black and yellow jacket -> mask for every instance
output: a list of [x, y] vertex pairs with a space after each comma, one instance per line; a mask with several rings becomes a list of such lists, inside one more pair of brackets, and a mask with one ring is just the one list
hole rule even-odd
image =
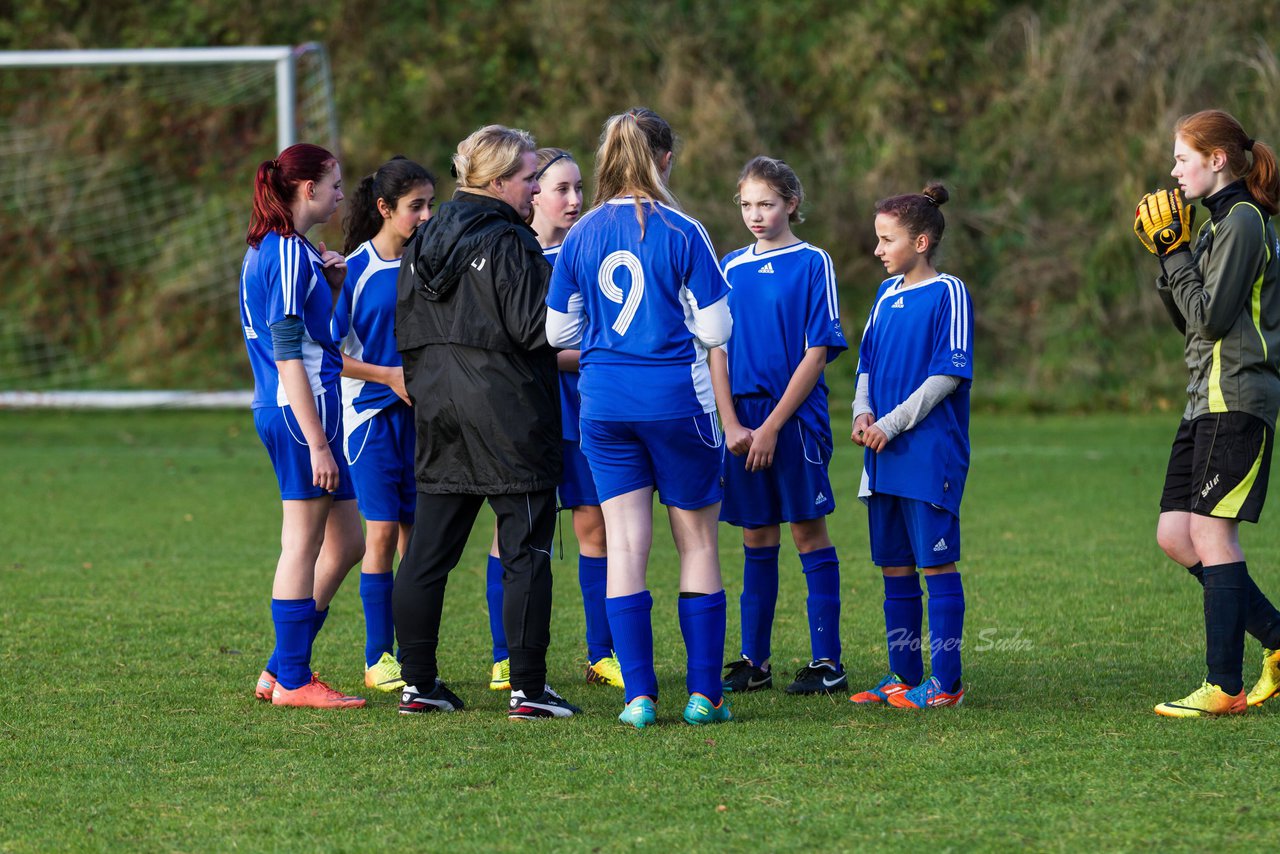
[[1176, 327], [1185, 334], [1185, 358], [1190, 374], [1185, 420], [1216, 412], [1243, 412], [1254, 415], [1274, 428], [1280, 404], [1280, 246], [1274, 226], [1241, 181], [1236, 181], [1202, 201], [1211, 219], [1202, 226], [1193, 251], [1176, 251], [1163, 259], [1163, 274], [1157, 281], [1158, 291]]

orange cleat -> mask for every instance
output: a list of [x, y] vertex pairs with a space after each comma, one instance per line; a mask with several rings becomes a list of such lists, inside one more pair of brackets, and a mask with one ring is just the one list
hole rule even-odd
[[365, 699], [354, 696], [345, 695], [329, 686], [313, 674], [309, 683], [296, 689], [286, 689], [277, 682], [272, 693], [272, 704], [278, 706], [317, 708], [360, 708], [366, 705]]
[[908, 709], [922, 709], [945, 706], [958, 705], [962, 702], [964, 695], [963, 686], [953, 693], [943, 691], [941, 684], [936, 677], [932, 677], [919, 686], [904, 692], [892, 695], [888, 699], [889, 704], [895, 708]]
[[258, 678], [254, 692], [255, 698], [265, 702], [271, 702], [274, 689], [277, 682], [277, 676], [264, 669]]

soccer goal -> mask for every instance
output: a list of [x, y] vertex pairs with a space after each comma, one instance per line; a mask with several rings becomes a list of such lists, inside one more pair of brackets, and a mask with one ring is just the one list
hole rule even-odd
[[104, 407], [248, 405], [250, 379], [241, 341], [236, 296], [256, 164], [301, 139], [338, 151], [338, 132], [327, 55], [318, 43], [301, 46], [0, 52], [0, 312], [0, 406], [91, 406]]

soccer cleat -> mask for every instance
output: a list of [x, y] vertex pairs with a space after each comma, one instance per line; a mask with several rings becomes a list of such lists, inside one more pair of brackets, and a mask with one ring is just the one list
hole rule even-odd
[[508, 719], [513, 720], [532, 720], [569, 717], [583, 711], [562, 698], [548, 686], [544, 686], [542, 694], [532, 698], [527, 697], [523, 691], [513, 689], [509, 702]]
[[1175, 701], [1159, 704], [1153, 708], [1156, 713], [1163, 716], [1184, 718], [1244, 713], [1248, 707], [1244, 690], [1236, 695], [1227, 694], [1221, 688], [1206, 681], [1188, 696]]
[[712, 704], [709, 698], [700, 693], [692, 693], [683, 713], [683, 720], [690, 725], [699, 725], [732, 721], [733, 718], [726, 698], [722, 698], [721, 702], [717, 705]]
[[1248, 706], [1256, 706], [1260, 705], [1270, 698], [1280, 693], [1280, 650], [1268, 650], [1264, 648], [1263, 657], [1262, 672], [1257, 682], [1248, 693], [1246, 700]]
[[254, 695], [256, 699], [266, 702], [271, 702], [274, 689], [277, 682], [277, 676], [264, 669], [258, 678], [255, 688]]
[[848, 684], [847, 675], [842, 665], [827, 659], [812, 661], [798, 671], [794, 679], [785, 689], [786, 693], [796, 695], [828, 694], [847, 690]]
[[366, 705], [365, 699], [355, 696], [346, 695], [332, 688], [322, 681], [313, 673], [310, 682], [296, 689], [286, 689], [277, 682], [273, 689], [272, 704], [278, 706], [317, 708], [360, 708]]
[[963, 686], [953, 693], [943, 691], [941, 684], [936, 677], [932, 677], [919, 685], [904, 692], [889, 695], [888, 703], [894, 707], [905, 709], [926, 709], [924, 708], [958, 705], [962, 702], [964, 695]]
[[425, 694], [420, 692], [416, 686], [404, 685], [398, 709], [400, 714], [422, 714], [434, 712], [452, 712], [464, 709], [463, 701], [449, 689], [438, 677], [431, 691]]
[[493, 663], [491, 673], [491, 677], [489, 685], [490, 690], [502, 691], [511, 689], [510, 676], [510, 660], [508, 658]]
[[365, 670], [365, 685], [369, 688], [389, 693], [405, 687], [405, 683], [402, 677], [400, 662], [390, 653], [384, 652], [377, 662]]
[[618, 717], [619, 721], [639, 729], [643, 728], [654, 723], [656, 719], [656, 712], [654, 700], [647, 696], [640, 696], [628, 703]]
[[877, 704], [888, 703], [891, 696], [903, 693], [915, 687], [904, 682], [897, 674], [889, 673], [872, 689], [856, 693], [849, 698], [854, 704]]
[[624, 682], [619, 662], [615, 654], [602, 658], [595, 662], [588, 665], [585, 672], [586, 682], [590, 684], [598, 684], [613, 687], [624, 688]]
[[768, 689], [772, 687], [772, 676], [771, 671], [757, 667], [751, 660], [744, 656], [738, 660], [730, 662], [725, 665], [725, 674], [722, 680], [722, 691], [732, 693], [743, 693]]

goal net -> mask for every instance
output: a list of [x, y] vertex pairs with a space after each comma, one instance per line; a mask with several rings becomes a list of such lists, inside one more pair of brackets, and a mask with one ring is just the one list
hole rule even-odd
[[236, 291], [256, 165], [295, 140], [313, 141], [337, 152], [337, 127], [326, 54], [318, 44], [299, 47], [0, 53], [0, 337], [0, 406], [37, 405], [109, 406], [216, 405], [241, 402], [251, 381], [241, 342]]

